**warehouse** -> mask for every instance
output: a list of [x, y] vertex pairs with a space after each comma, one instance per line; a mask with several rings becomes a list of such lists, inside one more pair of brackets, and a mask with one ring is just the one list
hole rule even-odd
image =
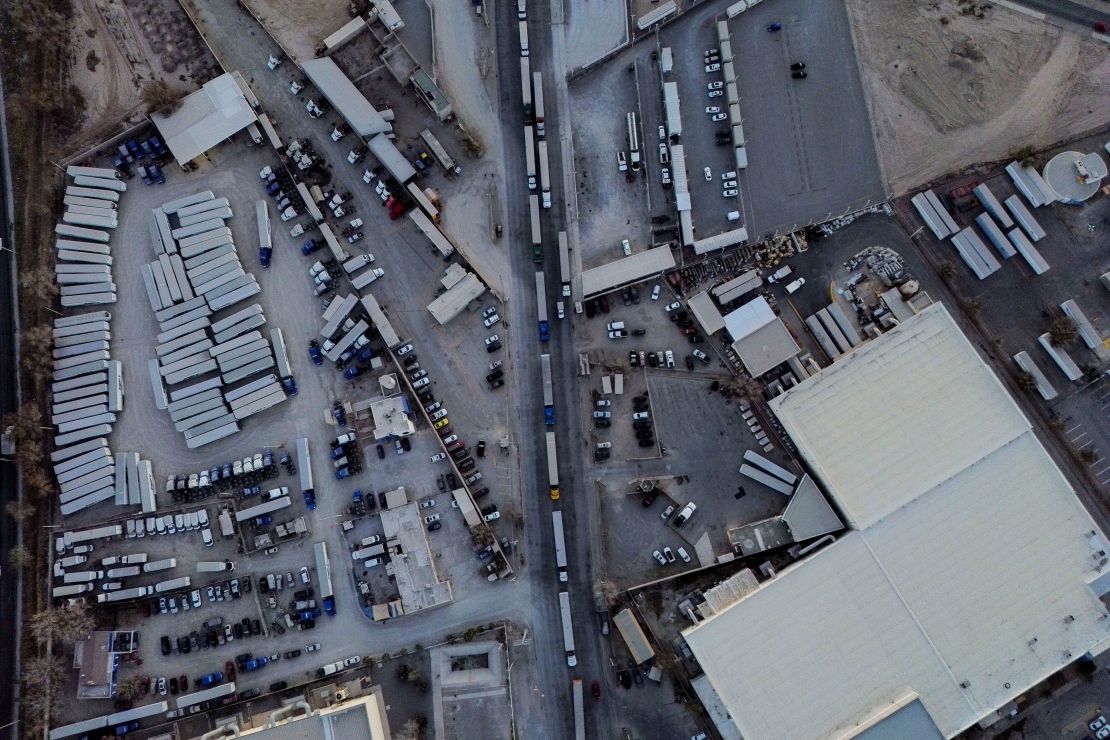
[[201, 89], [185, 96], [176, 110], [169, 114], [154, 113], [151, 117], [178, 164], [184, 165], [256, 121], [256, 116], [231, 73], [220, 76], [204, 84]]
[[725, 713], [714, 713], [724, 736], [809, 738], [834, 736], [951, 737], [977, 723], [987, 724], [1010, 712], [1018, 696], [1086, 653], [1101, 653], [1110, 634], [1110, 620], [1099, 597], [1109, 589], [1100, 555], [1109, 545], [1035, 435], [1030, 424], [941, 304], [935, 304], [769, 403], [851, 530], [683, 633], [706, 675], [696, 686], [706, 706], [723, 706]]

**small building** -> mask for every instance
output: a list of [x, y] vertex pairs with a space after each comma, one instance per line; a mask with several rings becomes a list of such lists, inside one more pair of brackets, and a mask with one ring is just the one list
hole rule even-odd
[[757, 378], [800, 353], [800, 348], [788, 329], [763, 297], [759, 297], [724, 316], [726, 328], [733, 341], [732, 348], [752, 377]]
[[78, 672], [77, 699], [110, 699], [116, 695], [117, 683], [117, 673], [120, 656], [134, 651], [137, 647], [135, 633], [130, 631], [119, 632], [111, 631], [94, 631], [75, 642], [73, 668]]
[[374, 401], [369, 405], [374, 424], [374, 437], [377, 441], [410, 436], [415, 433], [415, 425], [412, 411], [406, 396], [401, 393]]
[[661, 274], [675, 267], [675, 260], [672, 251], [663, 247], [641, 251], [597, 267], [585, 270], [581, 274], [582, 291], [584, 298], [591, 298], [641, 281], [649, 277]]
[[449, 120], [453, 115], [453, 110], [446, 96], [427, 72], [420, 67], [410, 76], [410, 80], [418, 95], [432, 111], [441, 122]]
[[476, 275], [468, 272], [464, 278], [458, 281], [449, 289], [434, 300], [426, 307], [440, 325], [444, 325], [451, 321], [473, 301], [482, 296], [486, 291], [486, 287]]
[[169, 114], [157, 113], [150, 114], [152, 120], [178, 164], [185, 165], [256, 121], [257, 117], [239, 85], [230, 72], [207, 82], [198, 90], [185, 96], [176, 110]]
[[655, 653], [643, 630], [635, 616], [629, 608], [625, 608], [614, 616], [613, 621], [625, 642], [635, 663], [639, 665], [653, 658]]

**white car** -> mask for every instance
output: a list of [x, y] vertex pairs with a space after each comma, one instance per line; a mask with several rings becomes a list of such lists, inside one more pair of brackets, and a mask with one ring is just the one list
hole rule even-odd
[[260, 170], [259, 175], [260, 179], [265, 180], [274, 174], [272, 168], [268, 165]]
[[662, 565], [666, 565], [667, 561], [658, 549], [652, 552], [653, 557], [658, 563]]
[[707, 182], [712, 181], [712, 171], [710, 167], [706, 166], [703, 170], [704, 177]]
[[313, 644], [306, 645], [304, 649], [305, 653], [312, 652], [318, 652], [321, 648], [321, 643], [311, 643]]
[[413, 382], [413, 388], [416, 389], [422, 388], [430, 384], [431, 380], [427, 377], [423, 377]]
[[715, 98], [723, 96], [723, 90], [712, 90], [707, 92], [707, 98]]
[[671, 313], [681, 308], [681, 302], [676, 301], [665, 306], [665, 313]]
[[430, 524], [436, 522], [440, 520], [441, 516], [440, 514], [433, 514], [424, 517], [424, 524]]
[[705, 66], [705, 73], [712, 73], [720, 71], [721, 67], [720, 63], [712, 63], [714, 64], [709, 64]]
[[413, 345], [410, 343], [404, 345], [397, 350], [397, 355], [400, 356], [407, 354], [413, 350]]
[[353, 165], [357, 163], [363, 159], [365, 155], [360, 149], [356, 148], [351, 150], [348, 154], [347, 159], [348, 163]]
[[805, 279], [800, 277], [794, 281], [786, 285], [786, 290], [788, 294], [792, 294], [801, 288], [805, 283]]
[[495, 314], [483, 320], [483, 324], [487, 329], [498, 323], [501, 319], [500, 315]]
[[207, 547], [211, 547], [214, 545], [214, 541], [213, 536], [210, 529], [205, 528], [201, 530], [201, 535], [203, 544]]
[[663, 187], [669, 187], [672, 183], [670, 171], [668, 167], [661, 167], [661, 183]]
[[297, 80], [292, 80], [290, 88], [290, 92], [295, 95], [299, 94], [300, 91], [303, 90], [304, 86], [301, 82]]
[[632, 419], [635, 421], [642, 420], [646, 420], [650, 418], [650, 413], [646, 411], [639, 412], [632, 413]]
[[624, 151], [617, 151], [618, 171], [621, 172], [626, 172], [628, 168], [627, 163], [626, 156]]
[[723, 82], [719, 81], [714, 81], [707, 84], [707, 89], [711, 91], [715, 90], [719, 90], [723, 88]]
[[651, 294], [651, 300], [655, 301], [659, 299], [661, 292], [661, 285], [657, 284], [653, 286]]
[[659, 158], [660, 164], [669, 164], [669, 152], [666, 143], [659, 143]]
[[729, 171], [721, 174], [720, 177], [723, 181], [726, 180], [731, 180], [736, 179], [737, 175], [737, 171]]
[[374, 179], [375, 175], [369, 170], [365, 170], [362, 178], [364, 183], [368, 184]]
[[338, 125], [335, 125], [331, 133], [331, 137], [332, 141], [337, 142], [343, 138], [347, 132]]
[[192, 606], [194, 608], [200, 608], [202, 605], [201, 593], [199, 589], [194, 589], [190, 595]]
[[726, 189], [737, 188], [739, 183], [735, 180], [726, 180], [722, 182], [722, 187]]
[[349, 667], [361, 664], [362, 662], [362, 657], [357, 655], [345, 659], [344, 663], [344, 667]]
[[302, 566], [299, 572], [302, 583], [306, 585], [311, 583], [311, 577], [307, 566]]
[[721, 112], [720, 106], [708, 106], [704, 109], [706, 114], [717, 114]]
[[487, 318], [497, 313], [497, 306], [490, 306], [483, 311], [482, 316], [483, 318]]
[[669, 368], [674, 368], [675, 364], [673, 351], [669, 349], [665, 351], [666, 365]]
[[448, 446], [459, 440], [458, 434], [452, 434], [442, 440], [443, 444], [446, 446]]
[[726, 120], [728, 116], [724, 113], [718, 113], [711, 116], [711, 121], [718, 122]]
[[[267, 66], [270, 70], [274, 70], [278, 66], [281, 64], [281, 59], [271, 54], [268, 59]], [[162, 693], [164, 694], [164, 690]]]
[[732, 189], [727, 189], [722, 192], [722, 196], [727, 198], [730, 197], [736, 197], [738, 194], [738, 190], [734, 188], [730, 188]]
[[440, 452], [430, 457], [430, 462], [435, 463], [446, 459], [446, 453]]
[[484, 341], [486, 346], [488, 346], [495, 342], [500, 340], [499, 334], [494, 334], [487, 337]]
[[379, 180], [379, 181], [375, 187], [375, 191], [379, 196], [383, 202], [387, 200], [391, 196], [388, 190], [383, 182]]
[[501, 511], [495, 511], [491, 513], [484, 516], [483, 518], [485, 522], [489, 522], [497, 520], [501, 517]]
[[447, 409], [441, 409], [431, 414], [431, 418], [434, 422], [447, 416]]
[[432, 508], [436, 506], [436, 501], [433, 499], [430, 499], [423, 501], [419, 504], [419, 508]]
[[694, 349], [691, 353], [694, 357], [700, 360], [704, 363], [708, 364], [710, 361], [708, 356], [702, 350], [698, 349]]
[[632, 254], [632, 250], [629, 239], [622, 239], [622, 251], [625, 256], [629, 256]]

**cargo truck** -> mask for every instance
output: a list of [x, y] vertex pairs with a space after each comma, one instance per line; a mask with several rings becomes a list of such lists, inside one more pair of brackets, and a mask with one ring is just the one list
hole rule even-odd
[[259, 239], [259, 257], [262, 268], [270, 268], [273, 249], [272, 244], [269, 214], [266, 202], [259, 199], [256, 203], [256, 216]]
[[533, 113], [531, 86], [532, 76], [530, 70], [530, 62], [528, 58], [522, 56], [520, 60], [522, 91], [523, 114], [526, 122], [531, 122]]
[[530, 195], [529, 199], [531, 230], [533, 250], [533, 259], [534, 263], [542, 263], [543, 259], [542, 240], [540, 221], [540, 212], [539, 197], [535, 195]]
[[157, 583], [154, 587], [155, 593], [166, 593], [171, 591], [189, 588], [191, 585], [191, 578], [187, 576], [171, 579]]
[[524, 130], [526, 166], [529, 190], [535, 190], [537, 185], [536, 174], [535, 148], [533, 127], [529, 126], [525, 126]]
[[537, 313], [539, 341], [544, 342], [549, 341], [550, 337], [545, 281], [545, 274], [541, 271], [535, 272], [535, 279], [537, 299]]
[[317, 573], [317, 585], [325, 613], [332, 617], [336, 616], [336, 610], [326, 543], [317, 541], [314, 545], [315, 562]]
[[559, 598], [564, 646], [565, 654], [568, 667], [575, 667], [577, 664], [573, 633], [573, 625], [571, 613], [569, 596], [568, 592], [563, 591], [559, 593]]
[[547, 457], [549, 484], [549, 493], [551, 500], [555, 501], [560, 499], [560, 493], [556, 441], [554, 432], [546, 432]]
[[306, 506], [310, 511], [316, 509], [316, 504], [314, 492], [314, 485], [311, 468], [311, 459], [308, 440], [305, 436], [296, 439], [297, 469]]
[[562, 511], [554, 511], [552, 515], [558, 577], [560, 582], [568, 582], [568, 576], [566, 550], [562, 517]]
[[527, 21], [520, 21], [518, 25], [520, 49], [520, 53], [521, 57], [528, 57], [530, 53], [529, 48]]
[[540, 71], [536, 71], [532, 73], [532, 80], [534, 92], [533, 116], [536, 130], [536, 136], [540, 139], [545, 138], [543, 87], [542, 75]]
[[272, 327], [270, 332], [272, 348], [281, 385], [290, 396], [297, 395], [298, 389], [292, 373], [282, 331], [279, 327]]
[[544, 422], [546, 426], [553, 426], [555, 423], [555, 417], [552, 386], [552, 379], [550, 355], [545, 353], [541, 355], [541, 366], [543, 390], [543, 400]]
[[538, 151], [541, 193], [542, 207], [549, 210], [552, 206], [550, 181], [549, 177], [548, 150], [546, 141], [540, 141], [538, 144]]

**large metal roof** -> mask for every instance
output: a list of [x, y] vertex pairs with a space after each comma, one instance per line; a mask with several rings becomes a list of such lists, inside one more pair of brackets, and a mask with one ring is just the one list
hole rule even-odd
[[302, 69], [309, 80], [343, 118], [356, 134], [364, 138], [391, 131], [392, 127], [374, 108], [354, 84], [329, 56], [305, 61], [302, 65]]
[[198, 90], [184, 97], [179, 107], [171, 114], [152, 113], [151, 117], [178, 164], [186, 164], [255, 121], [256, 115], [233, 76], [228, 73], [207, 82]]
[[1093, 585], [1106, 567], [1098, 554], [1110, 547], [1034, 434], [1031, 425], [940, 304], [935, 304], [770, 402], [772, 408], [855, 531], [778, 574], [755, 592], [684, 634], [687, 641], [745, 739], [852, 736], [908, 697], [918, 699], [942, 735], [950, 737], [996, 712], [1031, 687], [1089, 651], [1101, 653], [1110, 637], [1110, 618]]
[[587, 298], [614, 290], [664, 272], [675, 267], [674, 256], [669, 249], [660, 247], [643, 251], [585, 271], [581, 272], [582, 294]]

